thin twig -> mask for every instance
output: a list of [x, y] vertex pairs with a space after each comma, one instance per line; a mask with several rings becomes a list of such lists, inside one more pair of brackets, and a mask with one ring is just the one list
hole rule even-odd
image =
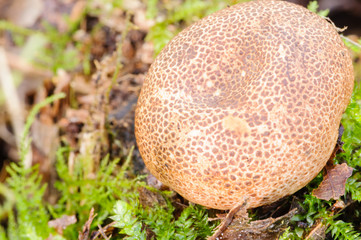
[[344, 32], [344, 31], [349, 27], [345, 26], [342, 28], [338, 28], [334, 23], [329, 17], [321, 16], [321, 17], [330, 23], [335, 29], [338, 33]]
[[[104, 228], [100, 228], [98, 229], [102, 229], [104, 233], [106, 231], [116, 223], [115, 221], [113, 222], [112, 222], [103, 227]], [[93, 238], [91, 239], [95, 239], [101, 234], [100, 231], [97, 231], [95, 235], [91, 237]], [[99, 225], [98, 226], [99, 228]]]
[[111, 239], [107, 237], [104, 230], [103, 229], [99, 223], [98, 226], [99, 231], [98, 231], [102, 236], [104, 239], [108, 240]]
[[83, 226], [82, 230], [80, 233], [79, 231], [78, 240], [88, 240], [89, 238], [90, 229], [90, 225], [91, 225], [94, 219], [97, 215], [97, 213], [94, 214], [94, 209], [93, 207], [90, 211], [88, 220], [86, 222]]
[[209, 240], [216, 240], [227, 228], [232, 222], [234, 215], [241, 210], [241, 209], [246, 207], [247, 203], [246, 199], [244, 202], [237, 205], [231, 209], [227, 215], [222, 221], [222, 223], [216, 228], [218, 228], [216, 231], [212, 236], [207, 239]]

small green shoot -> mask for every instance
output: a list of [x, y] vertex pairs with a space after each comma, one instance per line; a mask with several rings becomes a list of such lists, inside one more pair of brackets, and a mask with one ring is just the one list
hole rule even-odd
[[144, 230], [142, 230], [142, 223], [133, 215], [134, 211], [134, 206], [124, 201], [120, 200], [116, 202], [114, 206], [113, 211], [115, 215], [111, 216], [110, 218], [116, 222], [113, 226], [118, 228], [121, 229], [120, 233], [123, 234], [127, 235], [127, 237], [123, 239], [134, 240], [141, 240], [146, 239], [146, 235]]
[[329, 9], [323, 10], [318, 11], [319, 7], [319, 5], [317, 1], [310, 1], [307, 7], [309, 10], [319, 15], [319, 16], [326, 17], [329, 13]]
[[7, 170], [10, 176], [7, 180], [7, 182], [14, 198], [15, 206], [17, 210], [16, 220], [13, 212], [9, 211], [9, 223], [8, 233], [9, 239], [46, 239], [52, 231], [47, 225], [47, 224], [50, 219], [45, 205], [43, 201], [44, 193], [46, 189], [46, 184], [41, 184], [41, 178], [38, 172], [38, 166], [30, 167], [26, 167], [25, 158], [29, 152], [30, 146], [29, 131], [31, 126], [35, 119], [35, 117], [41, 108], [54, 101], [66, 96], [62, 93], [50, 97], [35, 105], [30, 113], [24, 128], [19, 152], [20, 158], [19, 164], [11, 163]]

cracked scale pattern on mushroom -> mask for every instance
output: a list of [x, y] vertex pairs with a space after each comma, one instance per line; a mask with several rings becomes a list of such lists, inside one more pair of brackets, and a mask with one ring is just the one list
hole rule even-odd
[[151, 66], [140, 95], [136, 111], [135, 125], [137, 142], [142, 156], [148, 169], [161, 181], [192, 202], [216, 209], [228, 209], [248, 198], [247, 209], [273, 202], [300, 189], [315, 177], [325, 165], [335, 146], [341, 117], [349, 101], [353, 87], [353, 77], [352, 62], [348, 52], [333, 26], [322, 18], [300, 6], [282, 1], [254, 1], [233, 6], [217, 12], [201, 20], [179, 33], [162, 51]]

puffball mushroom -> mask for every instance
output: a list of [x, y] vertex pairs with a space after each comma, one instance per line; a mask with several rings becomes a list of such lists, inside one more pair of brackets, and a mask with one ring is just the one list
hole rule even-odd
[[217, 12], [199, 21], [182, 31], [164, 48], [150, 68], [139, 96], [135, 119], [135, 133], [141, 155], [147, 167], [154, 176], [190, 201], [212, 208], [227, 210], [247, 199], [247, 208], [252, 208], [273, 202], [302, 188], [320, 172], [328, 160], [335, 146], [341, 117], [349, 101], [353, 87], [353, 74], [352, 61], [347, 50], [333, 25], [321, 17], [298, 5], [281, 1], [253, 1], [232, 6]]

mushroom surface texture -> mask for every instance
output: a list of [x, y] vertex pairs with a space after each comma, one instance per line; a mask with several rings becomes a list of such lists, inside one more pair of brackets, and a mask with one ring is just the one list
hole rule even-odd
[[304, 187], [322, 170], [332, 153], [336, 143], [341, 117], [347, 106], [353, 90], [353, 70], [351, 57], [333, 25], [321, 17], [298, 5], [281, 1], [253, 1], [228, 7], [202, 19], [179, 33], [159, 54], [150, 68], [139, 97], [135, 119], [135, 134], [141, 155], [147, 167], [154, 176], [188, 200], [211, 208], [227, 210], [247, 199], [247, 209], [271, 203]]

